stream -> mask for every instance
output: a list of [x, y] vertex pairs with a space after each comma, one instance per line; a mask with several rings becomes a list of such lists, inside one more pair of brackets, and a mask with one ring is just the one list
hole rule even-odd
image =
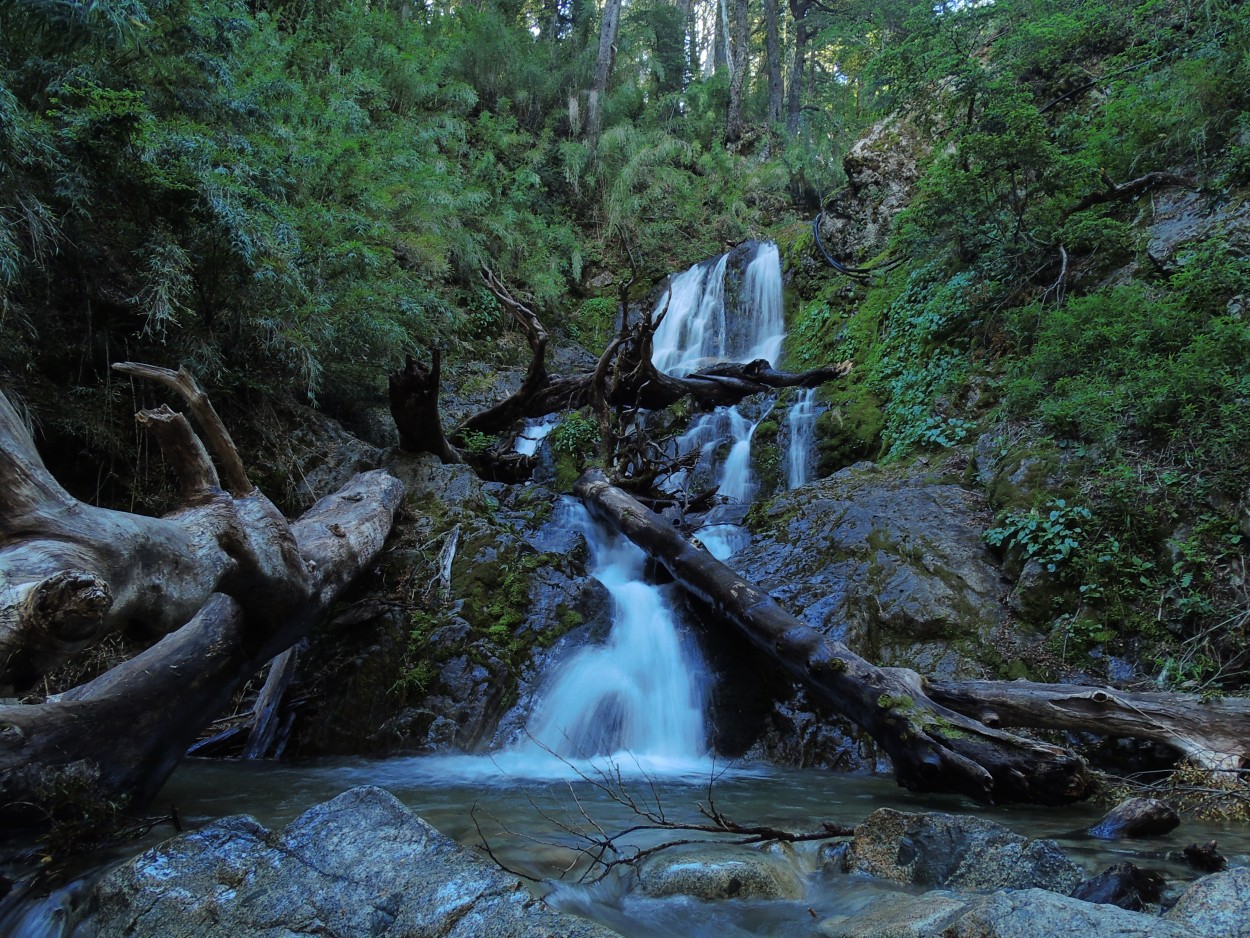
[[[909, 794], [885, 778], [725, 762], [715, 756], [706, 723], [709, 676], [689, 624], [683, 621], [670, 590], [646, 581], [643, 551], [592, 521], [580, 504], [563, 501], [561, 523], [577, 528], [591, 550], [590, 572], [605, 586], [613, 604], [612, 628], [604, 643], [576, 648], [547, 672], [523, 734], [497, 753], [332, 760], [295, 764], [187, 760], [155, 802], [157, 812], [174, 803], [189, 828], [229, 814], [249, 813], [268, 826], [281, 826], [312, 805], [360, 784], [385, 787], [445, 834], [472, 848], [485, 840], [503, 865], [544, 882], [536, 890], [558, 908], [591, 918], [627, 936], [808, 936], [815, 922], [836, 915], [854, 916], [873, 894], [906, 887], [822, 870], [818, 843], [798, 844], [782, 857], [804, 885], [798, 900], [730, 900], [709, 904], [688, 897], [648, 898], [637, 891], [627, 867], [592, 885], [578, 885], [580, 848], [589, 842], [577, 832], [618, 831], [640, 822], [630, 800], [677, 822], [700, 822], [698, 804], [710, 805], [736, 821], [796, 831], [817, 829], [822, 822], [852, 826], [881, 806], [916, 812], [939, 810], [987, 817], [1031, 838], [1053, 838], [1092, 874], [1126, 858], [1160, 871], [1171, 881], [1193, 879], [1197, 873], [1166, 855], [1190, 843], [1218, 840], [1221, 852], [1244, 863], [1250, 840], [1246, 825], [1185, 823], [1170, 835], [1139, 843], [1097, 841], [1081, 833], [1104, 812], [1093, 804], [1056, 808], [985, 806], [960, 797]], [[690, 371], [709, 358], [777, 359], [784, 339], [779, 258], [774, 245], [763, 244], [733, 279], [726, 255], [675, 275], [659, 305], [668, 312], [656, 339], [655, 361], [670, 372]], [[679, 453], [700, 452], [697, 469], [668, 480], [671, 491], [689, 486], [695, 474], [715, 484], [720, 498], [696, 535], [716, 557], [730, 557], [750, 537], [739, 523], [758, 486], [750, 465], [755, 428], [781, 405], [773, 398], [701, 415], [675, 444]], [[80, 883], [0, 915], [0, 933], [41, 938], [71, 934], [74, 907], [84, 891]], [[801, 391], [785, 408], [785, 484], [793, 489], [810, 480], [813, 427], [820, 406], [813, 391]], [[644, 831], [618, 842], [625, 849], [691, 836], [680, 831]], [[555, 422], [535, 422], [523, 445], [533, 453]], [[157, 829], [127, 851], [158, 841], [170, 832]]]

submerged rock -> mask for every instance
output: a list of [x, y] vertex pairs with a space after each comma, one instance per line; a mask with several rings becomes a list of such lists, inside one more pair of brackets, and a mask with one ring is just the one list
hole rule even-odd
[[483, 938], [501, 936], [608, 938], [614, 933], [598, 925], [556, 912], [534, 897], [516, 880], [469, 853], [413, 814], [387, 791], [371, 787], [351, 790], [304, 813], [281, 832], [273, 833], [245, 815], [225, 818], [161, 844], [108, 873], [93, 889], [81, 935], [175, 938], [219, 934], [240, 938], [301, 934], [438, 938]]
[[919, 895], [900, 893], [886, 893], [874, 897], [864, 906], [852, 914], [829, 917], [819, 924], [816, 933], [824, 938], [925, 938], [940, 934], [942, 927], [969, 905], [970, 897], [944, 891], [936, 890]]
[[797, 899], [803, 895], [803, 884], [795, 869], [784, 859], [762, 851], [709, 844], [705, 846], [668, 849], [645, 861], [639, 871], [640, 889], [643, 894], [653, 898], [683, 895], [709, 901], [728, 899]]
[[883, 807], [857, 826], [848, 857], [848, 869], [907, 884], [968, 890], [1043, 888], [1069, 894], [1083, 878], [1082, 870], [1059, 850], [1052, 840], [1031, 841], [991, 821], [980, 818], [937, 813], [910, 814]]
[[1115, 839], [1157, 836], [1165, 834], [1176, 828], [1180, 822], [1179, 815], [1171, 806], [1157, 799], [1133, 798], [1125, 801], [1110, 811], [1089, 830], [1091, 836], [1101, 839]]
[[1143, 911], [1148, 904], [1157, 904], [1166, 881], [1157, 873], [1140, 869], [1132, 863], [1124, 862], [1114, 865], [1098, 875], [1080, 884], [1072, 893], [1072, 897], [1095, 904], [1107, 904], [1134, 911]]

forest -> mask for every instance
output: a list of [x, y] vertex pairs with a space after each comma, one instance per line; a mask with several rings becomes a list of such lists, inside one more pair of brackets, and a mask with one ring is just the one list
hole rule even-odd
[[[245, 811], [284, 824], [305, 808], [202, 807], [192, 781], [256, 763], [337, 795], [347, 758], [377, 760], [353, 782], [396, 790], [318, 807], [368, 854], [367, 825], [435, 838], [401, 801], [507, 876], [534, 880], [522, 903], [448, 879], [474, 909], [436, 924], [360, 925], [367, 898], [342, 899], [330, 934], [701, 934], [671, 896], [725, 901], [742, 934], [896, 934], [1009, 935], [1014, 914], [1039, 933], [1232, 935], [1250, 897], [1250, 580], [1250, 15], [1235, 0], [877, 0], [7, 0], [0, 11], [0, 720], [0, 934], [192, 934], [219, 915], [232, 934], [263, 934], [266, 919], [188, 904], [164, 912], [143, 872], [104, 873], [105, 865], [175, 833]], [[976, 825], [1013, 802], [1077, 813], [1033, 838], [1081, 827], [1132, 795], [1182, 823], [1162, 892], [1132, 863], [1106, 901], [1091, 858], [1079, 875], [974, 873], [884, 873], [871, 849], [884, 812], [954, 810], [970, 828], [920, 813], [905, 848], [990, 837]], [[387, 780], [405, 758], [434, 790], [492, 790], [475, 758], [532, 783], [563, 777], [579, 816], [524, 835], [513, 812], [553, 818], [544, 793], [483, 822], [476, 795], [459, 794], [450, 830]], [[962, 890], [959, 908], [840, 907], [814, 884], [836, 867], [914, 886]], [[884, 775], [907, 792], [872, 795], [879, 814], [774, 816], [769, 784], [812, 792]], [[670, 881], [692, 837], [751, 852], [729, 892]], [[998, 892], [1033, 888], [1077, 906], [991, 908]], [[1111, 902], [1152, 922], [1079, 918]], [[301, 867], [265, 890], [314, 891]], [[1220, 841], [1229, 872], [1189, 857]], [[778, 849], [810, 849], [777, 876]], [[738, 802], [739, 771], [766, 779]], [[730, 858], [697, 855], [710, 881]], [[232, 792], [254, 777], [219, 775]]]

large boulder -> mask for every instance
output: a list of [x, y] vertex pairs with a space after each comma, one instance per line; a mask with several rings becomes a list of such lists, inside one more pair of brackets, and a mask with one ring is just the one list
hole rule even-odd
[[847, 859], [848, 869], [905, 884], [975, 891], [999, 889], [1041, 888], [1068, 894], [1083, 880], [1082, 870], [1059, 850], [1052, 840], [1031, 841], [991, 821], [975, 817], [936, 813], [910, 814], [883, 807], [857, 825]]
[[892, 115], [877, 122], [847, 152], [843, 160], [847, 186], [836, 193], [825, 207], [821, 233], [833, 254], [860, 261], [870, 258], [886, 247], [895, 217], [910, 201], [921, 172], [921, 164], [932, 148], [932, 135], [924, 132], [907, 119]]
[[1192, 885], [1164, 917], [1168, 922], [1191, 929], [1186, 933], [1214, 938], [1250, 938], [1250, 868], [1239, 868], [1207, 876]]
[[195, 938], [210, 933], [242, 938], [302, 934], [437, 938], [486, 938], [490, 936], [604, 938], [615, 934], [597, 925], [552, 910], [529, 893], [520, 882], [469, 853], [406, 809], [394, 796], [378, 788], [358, 788], [310, 809], [279, 833], [271, 832], [246, 815], [226, 818], [163, 843], [109, 872], [93, 889], [81, 934], [135, 938]]
[[933, 935], [942, 938], [1053, 938], [1057, 936], [1080, 936], [1090, 938], [1195, 938], [1195, 933], [1184, 926], [1165, 921], [1152, 915], [1124, 910], [1112, 905], [1097, 905], [1039, 889], [995, 892], [976, 901], [963, 913]]

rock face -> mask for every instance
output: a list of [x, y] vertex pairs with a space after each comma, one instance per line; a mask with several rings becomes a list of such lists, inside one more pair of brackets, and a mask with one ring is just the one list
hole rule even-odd
[[[981, 497], [957, 485], [929, 478], [925, 466], [883, 468], [858, 463], [799, 490], [779, 496], [752, 513], [753, 543], [727, 562], [745, 577], [767, 590], [793, 614], [880, 666], [901, 666], [943, 679], [982, 678], [996, 665], [995, 639], [1006, 623], [1005, 581], [981, 539], [987, 518]], [[779, 704], [771, 720], [774, 730], [761, 755], [802, 764], [830, 764], [845, 770], [874, 767], [844, 738], [819, 739], [806, 730], [801, 706]], [[801, 750], [802, 761], [787, 756]], [[806, 738], [796, 746], [794, 733]]]
[[920, 173], [919, 163], [932, 147], [932, 136], [924, 134], [907, 121], [896, 117], [887, 117], [874, 125], [847, 153], [843, 161], [848, 182], [846, 187], [837, 193], [826, 207], [822, 235], [833, 255], [863, 261], [885, 249], [894, 217], [909, 203]]
[[81, 934], [173, 938], [218, 934], [241, 938], [302, 934], [438, 938], [486, 938], [490, 936], [609, 938], [613, 931], [554, 911], [528, 893], [519, 882], [478, 859], [411, 813], [389, 793], [376, 788], [359, 788], [311, 809], [279, 833], [270, 832], [245, 815], [222, 819], [198, 831], [176, 837], [111, 871], [95, 886]]
[[905, 884], [966, 890], [1016, 889], [1041, 888], [1067, 894], [1084, 878], [1081, 869], [1062, 853], [1052, 840], [1031, 841], [993, 822], [981, 818], [941, 814], [909, 814], [890, 809], [879, 809], [858, 826], [848, 856], [848, 869]]
[[[293, 748], [299, 755], [407, 750], [471, 749], [498, 735], [501, 742], [524, 723], [525, 712], [515, 704], [528, 698], [547, 658], [601, 628], [610, 610], [603, 588], [584, 573], [585, 551], [579, 538], [551, 512], [555, 497], [539, 486], [507, 486], [482, 482], [467, 466], [443, 466], [434, 456], [393, 453], [387, 466], [406, 485], [406, 502], [381, 571], [386, 599], [350, 610], [317, 640], [307, 671], [321, 682], [298, 691], [308, 704], [301, 710]], [[457, 544], [445, 593], [439, 576], [438, 555], [454, 531]]]
[[754, 543], [729, 561], [744, 577], [762, 586], [796, 616], [882, 666], [905, 666], [946, 680], [985, 674], [976, 658], [1006, 621], [1003, 577], [981, 538], [987, 518], [981, 497], [958, 486], [925, 478], [924, 466], [886, 469], [859, 463], [818, 482], [774, 499], [761, 514]]

